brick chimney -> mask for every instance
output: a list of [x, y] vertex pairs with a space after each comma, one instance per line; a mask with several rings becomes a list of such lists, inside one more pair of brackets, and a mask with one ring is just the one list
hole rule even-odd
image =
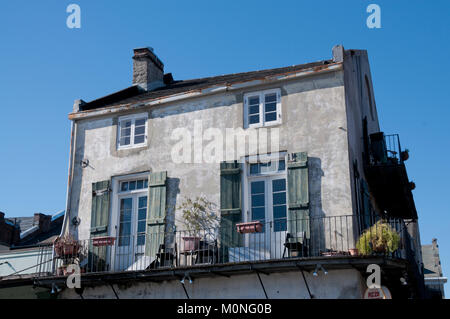
[[39, 213], [35, 213], [34, 216], [34, 225], [37, 225], [39, 228], [39, 232], [42, 233], [47, 232], [50, 228], [51, 220], [52, 216], [47, 215]]
[[138, 48], [134, 49], [133, 64], [133, 85], [137, 85], [141, 88], [146, 91], [150, 91], [159, 87], [164, 86], [164, 65], [160, 59], [153, 53], [153, 48]]

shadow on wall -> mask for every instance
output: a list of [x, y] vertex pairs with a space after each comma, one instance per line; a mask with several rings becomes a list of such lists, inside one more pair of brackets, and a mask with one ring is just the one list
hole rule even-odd
[[[166, 198], [167, 202], [166, 221], [166, 234], [173, 234], [176, 229], [176, 222], [175, 218], [176, 210], [177, 197], [180, 192], [180, 187], [179, 189], [180, 182], [180, 178], [173, 178], [167, 177], [167, 191]], [[173, 238], [165, 238], [169, 242], [173, 241]]]
[[[309, 167], [309, 172], [308, 176], [309, 180], [310, 206], [310, 227], [311, 231], [310, 248], [310, 253], [314, 256], [318, 256], [337, 253], [347, 253], [349, 249], [354, 248], [355, 240], [354, 236], [356, 233], [354, 227], [357, 226], [354, 222], [354, 218], [351, 212], [324, 212], [322, 204], [323, 199], [322, 188], [322, 181], [324, 174], [322, 167], [321, 159], [316, 157], [308, 157]], [[331, 198], [326, 200], [333, 200]]]

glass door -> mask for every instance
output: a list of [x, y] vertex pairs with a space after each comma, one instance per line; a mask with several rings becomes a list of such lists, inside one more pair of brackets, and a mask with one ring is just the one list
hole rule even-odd
[[261, 177], [250, 181], [249, 199], [251, 216], [251, 221], [260, 221], [263, 225], [262, 232], [249, 234], [249, 247], [250, 259], [257, 260], [280, 258], [282, 257], [284, 240], [285, 240], [287, 225], [286, 218], [287, 214], [286, 195], [286, 178], [278, 176], [269, 176], [267, 177]]
[[115, 257], [116, 258], [115, 263], [117, 270], [138, 270], [147, 267], [144, 259], [146, 238], [145, 234], [147, 207], [147, 195], [132, 194], [119, 197], [119, 219], [118, 226], [117, 247]]

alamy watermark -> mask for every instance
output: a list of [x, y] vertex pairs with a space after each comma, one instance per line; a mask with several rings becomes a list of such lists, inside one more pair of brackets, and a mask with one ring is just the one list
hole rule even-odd
[[70, 14], [69, 15], [66, 20], [66, 24], [68, 28], [72, 29], [77, 28], [77, 29], [81, 28], [81, 9], [79, 5], [75, 4], [69, 4], [66, 9], [66, 12]]
[[186, 127], [177, 128], [173, 130], [170, 138], [173, 143], [171, 149], [171, 158], [173, 162], [177, 164], [184, 163], [220, 163], [224, 161], [232, 161], [243, 157], [247, 155], [259, 155], [258, 159], [252, 157], [249, 161], [269, 161], [269, 157], [265, 158], [265, 154], [275, 154], [279, 152], [280, 148], [280, 130], [276, 127], [272, 128], [244, 129], [240, 127], [236, 128], [227, 128], [223, 129], [211, 127], [204, 129], [202, 120], [195, 120], [193, 130]]
[[367, 17], [366, 24], [369, 29], [377, 28], [377, 29], [381, 28], [381, 9], [379, 5], [375, 4], [371, 4], [366, 8], [367, 13], [371, 14]]

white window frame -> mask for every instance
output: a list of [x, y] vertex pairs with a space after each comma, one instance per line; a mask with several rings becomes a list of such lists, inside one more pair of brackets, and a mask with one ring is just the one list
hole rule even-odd
[[[282, 122], [281, 92], [282, 91], [278, 88], [272, 89], [261, 91], [251, 92], [244, 94], [244, 128], [249, 128], [266, 127], [281, 124]], [[276, 120], [272, 121], [265, 121], [265, 95], [275, 93], [277, 98], [276, 103]], [[249, 107], [249, 97], [259, 96], [259, 122], [251, 124], [249, 122], [249, 113], [248, 115]]]
[[[136, 114], [119, 117], [118, 121], [117, 138], [117, 149], [128, 149], [133, 148], [142, 147], [147, 145], [148, 135], [148, 113], [139, 113], [141, 114]], [[135, 122], [140, 119], [145, 119], [145, 129], [144, 142], [136, 144], [134, 143], [135, 131]], [[131, 120], [130, 144], [126, 145], [120, 145], [121, 134], [122, 122]]]

